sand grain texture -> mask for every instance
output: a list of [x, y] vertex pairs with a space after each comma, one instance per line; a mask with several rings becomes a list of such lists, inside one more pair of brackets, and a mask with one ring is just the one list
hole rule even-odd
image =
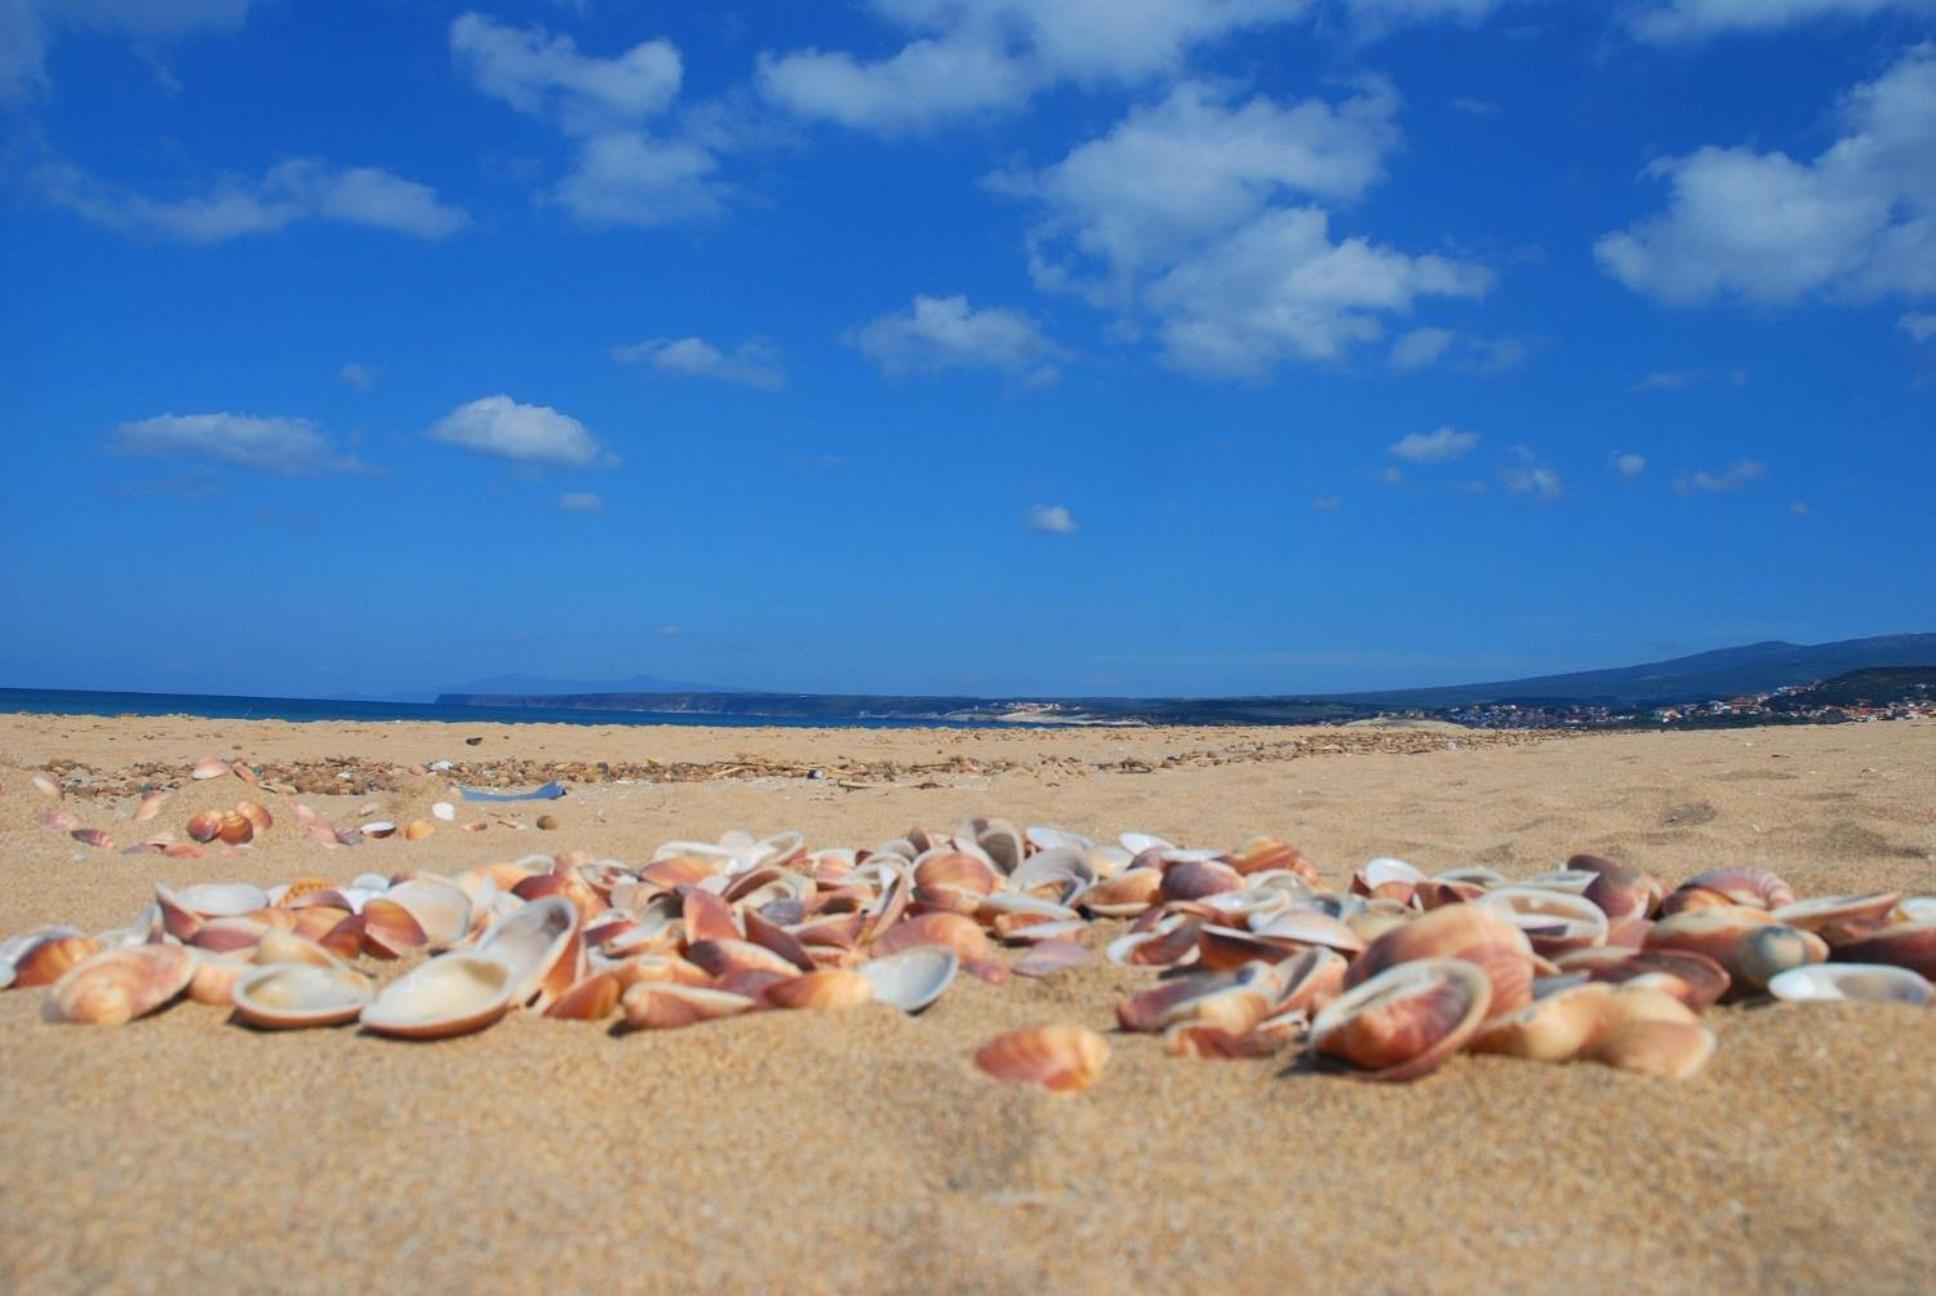
[[[38, 990], [0, 994], [0, 1290], [470, 1290], [1275, 1291], [1930, 1291], [1936, 1272], [1936, 1015], [1891, 1004], [1716, 1009], [1721, 1049], [1701, 1078], [1672, 1085], [1602, 1069], [1464, 1056], [1420, 1083], [1387, 1088], [1306, 1074], [1284, 1062], [1174, 1061], [1150, 1038], [1115, 1035], [1103, 1080], [1073, 1100], [990, 1083], [970, 1065], [975, 1047], [1004, 1029], [1059, 1017], [1107, 1028], [1115, 999], [1150, 976], [1102, 964], [995, 988], [964, 977], [930, 1013], [768, 1014], [689, 1030], [618, 1038], [584, 1025], [517, 1017], [481, 1035], [430, 1046], [389, 1043], [344, 1030], [260, 1035], [188, 1003], [116, 1031], [43, 1024]], [[1936, 887], [1936, 726], [1922, 723], [1567, 739], [1529, 745], [1163, 766], [1165, 756], [1235, 744], [1231, 731], [990, 733], [318, 724], [0, 716], [0, 933], [62, 919], [91, 930], [131, 919], [156, 882], [459, 867], [574, 847], [637, 862], [660, 840], [795, 827], [817, 844], [870, 844], [918, 822], [944, 828], [973, 812], [1232, 847], [1257, 830], [1291, 839], [1335, 882], [1372, 854], [1398, 854], [1432, 870], [1470, 862], [1530, 875], [1581, 849], [1623, 855], [1673, 881], [1721, 861], [1776, 867], [1804, 894]], [[455, 831], [331, 852], [312, 845], [276, 796], [277, 827], [247, 851], [192, 862], [91, 850], [34, 821], [50, 804], [24, 778], [51, 761], [79, 762], [104, 786], [138, 764], [186, 764], [207, 753], [255, 759], [699, 761], [746, 755], [816, 762], [1014, 757], [1007, 773], [922, 776], [848, 790], [829, 780], [757, 777], [690, 783], [583, 786], [550, 807], [558, 831]], [[135, 797], [70, 795], [63, 807], [125, 842], [245, 794], [233, 779], [184, 786], [152, 826], [128, 823]], [[405, 818], [441, 794], [429, 778], [374, 795], [301, 798], [339, 822], [363, 807]], [[1244, 731], [1242, 743], [1281, 741], [1295, 731]], [[1130, 756], [1154, 772], [1095, 771]]]

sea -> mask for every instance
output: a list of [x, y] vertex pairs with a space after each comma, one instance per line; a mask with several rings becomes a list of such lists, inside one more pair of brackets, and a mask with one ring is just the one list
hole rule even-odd
[[375, 701], [184, 694], [0, 688], [0, 713], [114, 716], [184, 715], [216, 719], [271, 719], [295, 722], [400, 721], [459, 723], [561, 723], [591, 726], [647, 726], [837, 728], [894, 729], [910, 728], [1013, 729], [1016, 725], [996, 722], [925, 719], [771, 717], [636, 711], [600, 711], [568, 708], [471, 706]]

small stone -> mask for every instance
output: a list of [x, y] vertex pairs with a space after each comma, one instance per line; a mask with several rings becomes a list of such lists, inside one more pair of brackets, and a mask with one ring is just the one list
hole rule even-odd
[[543, 814], [536, 819], [536, 827], [541, 830], [549, 831], [554, 830], [559, 826], [555, 817], [549, 814]]

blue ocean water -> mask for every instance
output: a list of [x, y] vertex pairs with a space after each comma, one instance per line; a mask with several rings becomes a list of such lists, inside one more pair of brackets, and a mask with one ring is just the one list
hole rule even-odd
[[513, 708], [315, 699], [0, 688], [0, 713], [163, 716], [176, 714], [219, 719], [274, 719], [297, 722], [342, 721], [422, 721], [456, 723], [563, 723], [593, 726], [677, 725], [715, 727], [894, 728], [1013, 728], [992, 723], [893, 719], [825, 719], [519, 707]]

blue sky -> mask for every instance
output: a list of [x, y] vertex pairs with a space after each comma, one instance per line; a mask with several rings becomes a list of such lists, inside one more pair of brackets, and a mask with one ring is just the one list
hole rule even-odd
[[425, 688], [510, 671], [594, 680], [641, 673], [734, 686], [873, 692], [1256, 693], [1444, 682], [1624, 663], [1764, 638], [1816, 640], [1935, 627], [1936, 0], [859, 0], [845, 4], [503, 3], [488, 7], [395, 0], [0, 0], [0, 684], [333, 695]]

